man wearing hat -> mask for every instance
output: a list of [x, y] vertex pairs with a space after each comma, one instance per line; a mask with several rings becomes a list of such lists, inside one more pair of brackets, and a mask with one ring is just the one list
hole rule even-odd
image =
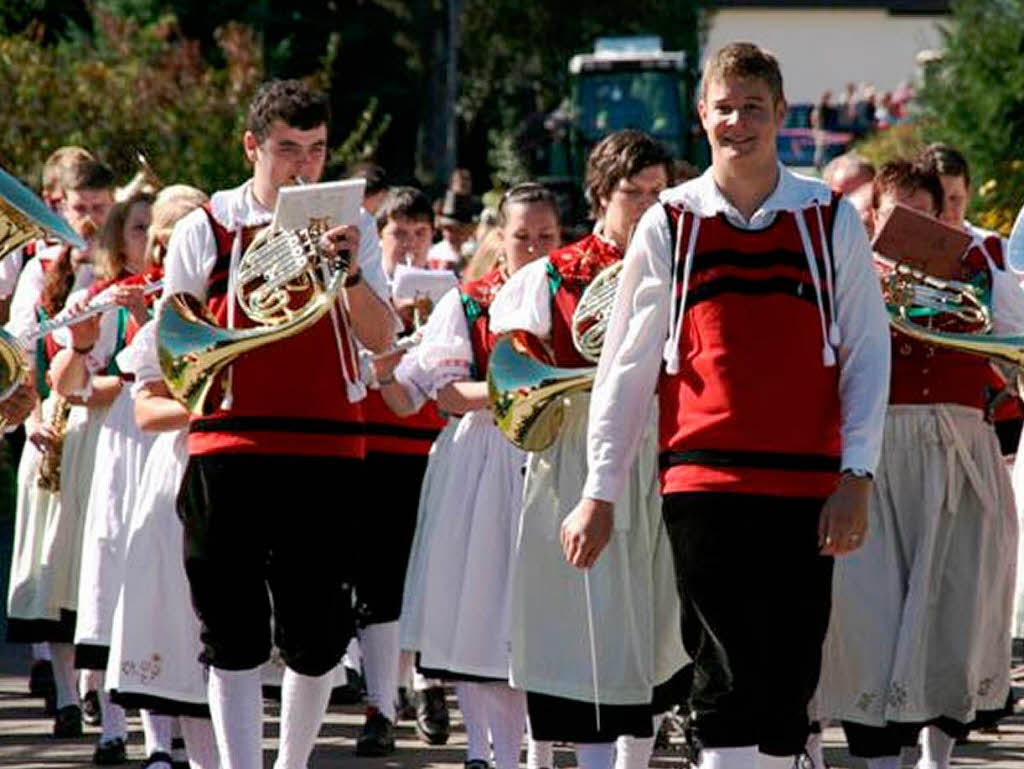
[[475, 227], [475, 219], [480, 206], [471, 195], [459, 193], [450, 189], [446, 191], [441, 210], [437, 217], [437, 226], [442, 234], [442, 239], [432, 246], [428, 254], [428, 266], [432, 269], [444, 269], [457, 271], [462, 262], [462, 247], [472, 237]]

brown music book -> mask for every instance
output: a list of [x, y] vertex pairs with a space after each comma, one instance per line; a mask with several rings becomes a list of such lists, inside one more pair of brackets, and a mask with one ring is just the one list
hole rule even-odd
[[955, 279], [959, 276], [961, 259], [972, 242], [972, 236], [961, 229], [949, 226], [930, 216], [898, 203], [877, 230], [873, 245], [874, 251], [893, 260], [909, 264], [937, 278]]

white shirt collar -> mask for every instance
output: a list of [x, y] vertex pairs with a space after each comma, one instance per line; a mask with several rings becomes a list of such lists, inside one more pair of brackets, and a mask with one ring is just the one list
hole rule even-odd
[[724, 195], [714, 181], [712, 169], [708, 168], [700, 177], [663, 192], [660, 198], [662, 202], [681, 203], [689, 210], [704, 218], [723, 213], [732, 224], [745, 229], [760, 229], [771, 224], [777, 212], [800, 210], [813, 205], [827, 205], [831, 199], [832, 194], [828, 187], [819, 180], [796, 174], [779, 164], [779, 180], [774, 190], [748, 221]]
[[250, 178], [243, 184], [235, 188], [217, 192], [211, 197], [210, 206], [215, 219], [229, 230], [233, 230], [243, 227], [253, 227], [269, 224], [273, 216], [273, 212], [264, 207], [255, 197], [252, 188], [253, 182]]

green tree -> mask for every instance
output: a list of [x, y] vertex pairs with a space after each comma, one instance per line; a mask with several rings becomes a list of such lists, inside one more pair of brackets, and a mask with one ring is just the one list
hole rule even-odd
[[946, 142], [962, 150], [970, 160], [977, 193], [971, 206], [981, 225], [1007, 232], [1024, 198], [1024, 165], [1021, 161], [1024, 142], [1024, 0], [955, 0], [952, 21], [943, 32], [944, 48], [941, 59], [927, 68], [919, 98], [925, 140]]

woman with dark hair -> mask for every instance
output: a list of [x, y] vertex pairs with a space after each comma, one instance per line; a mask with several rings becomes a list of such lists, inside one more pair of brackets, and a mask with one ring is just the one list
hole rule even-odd
[[401, 621], [401, 648], [418, 652], [421, 671], [431, 677], [454, 682], [467, 729], [467, 768], [488, 767], [492, 738], [495, 769], [516, 769], [526, 720], [523, 692], [508, 685], [509, 589], [521, 498], [523, 453], [506, 441], [492, 421], [485, 378], [493, 338], [486, 329], [491, 300], [510, 275], [559, 245], [558, 209], [553, 194], [538, 184], [513, 186], [504, 196], [500, 210], [501, 253], [496, 264], [483, 278], [464, 282], [441, 299], [424, 328], [423, 340], [382, 381], [382, 394], [398, 413], [413, 413], [430, 399], [453, 416], [433, 446], [421, 493], [415, 537], [405, 583]]
[[[607, 769], [615, 759], [615, 743], [618, 737], [635, 737], [619, 744], [619, 767], [645, 767], [653, 746], [653, 720], [652, 699], [654, 687], [668, 681], [686, 662], [678, 632], [674, 570], [660, 512], [653, 408], [642, 455], [633, 469], [626, 503], [616, 509], [614, 544], [588, 574], [594, 624], [603, 629], [591, 647], [587, 589], [583, 575], [567, 563], [559, 543], [560, 529], [581, 493], [586, 474], [585, 444], [589, 393], [575, 393], [566, 403], [564, 424], [553, 446], [528, 456], [512, 601], [511, 671], [513, 684], [526, 690], [531, 734], [538, 741], [574, 741], [579, 765], [585, 769]], [[671, 159], [659, 144], [641, 132], [621, 131], [610, 135], [594, 148], [588, 161], [586, 189], [598, 225], [594, 233], [518, 271], [495, 298], [491, 314], [492, 334], [522, 330], [537, 336], [556, 366], [580, 368], [592, 365], [572, 345], [571, 318], [585, 288], [605, 268], [620, 261], [638, 220], [669, 182]], [[594, 687], [591, 654], [596, 652], [597, 683]], [[600, 703], [600, 726], [595, 713], [595, 687]]]

